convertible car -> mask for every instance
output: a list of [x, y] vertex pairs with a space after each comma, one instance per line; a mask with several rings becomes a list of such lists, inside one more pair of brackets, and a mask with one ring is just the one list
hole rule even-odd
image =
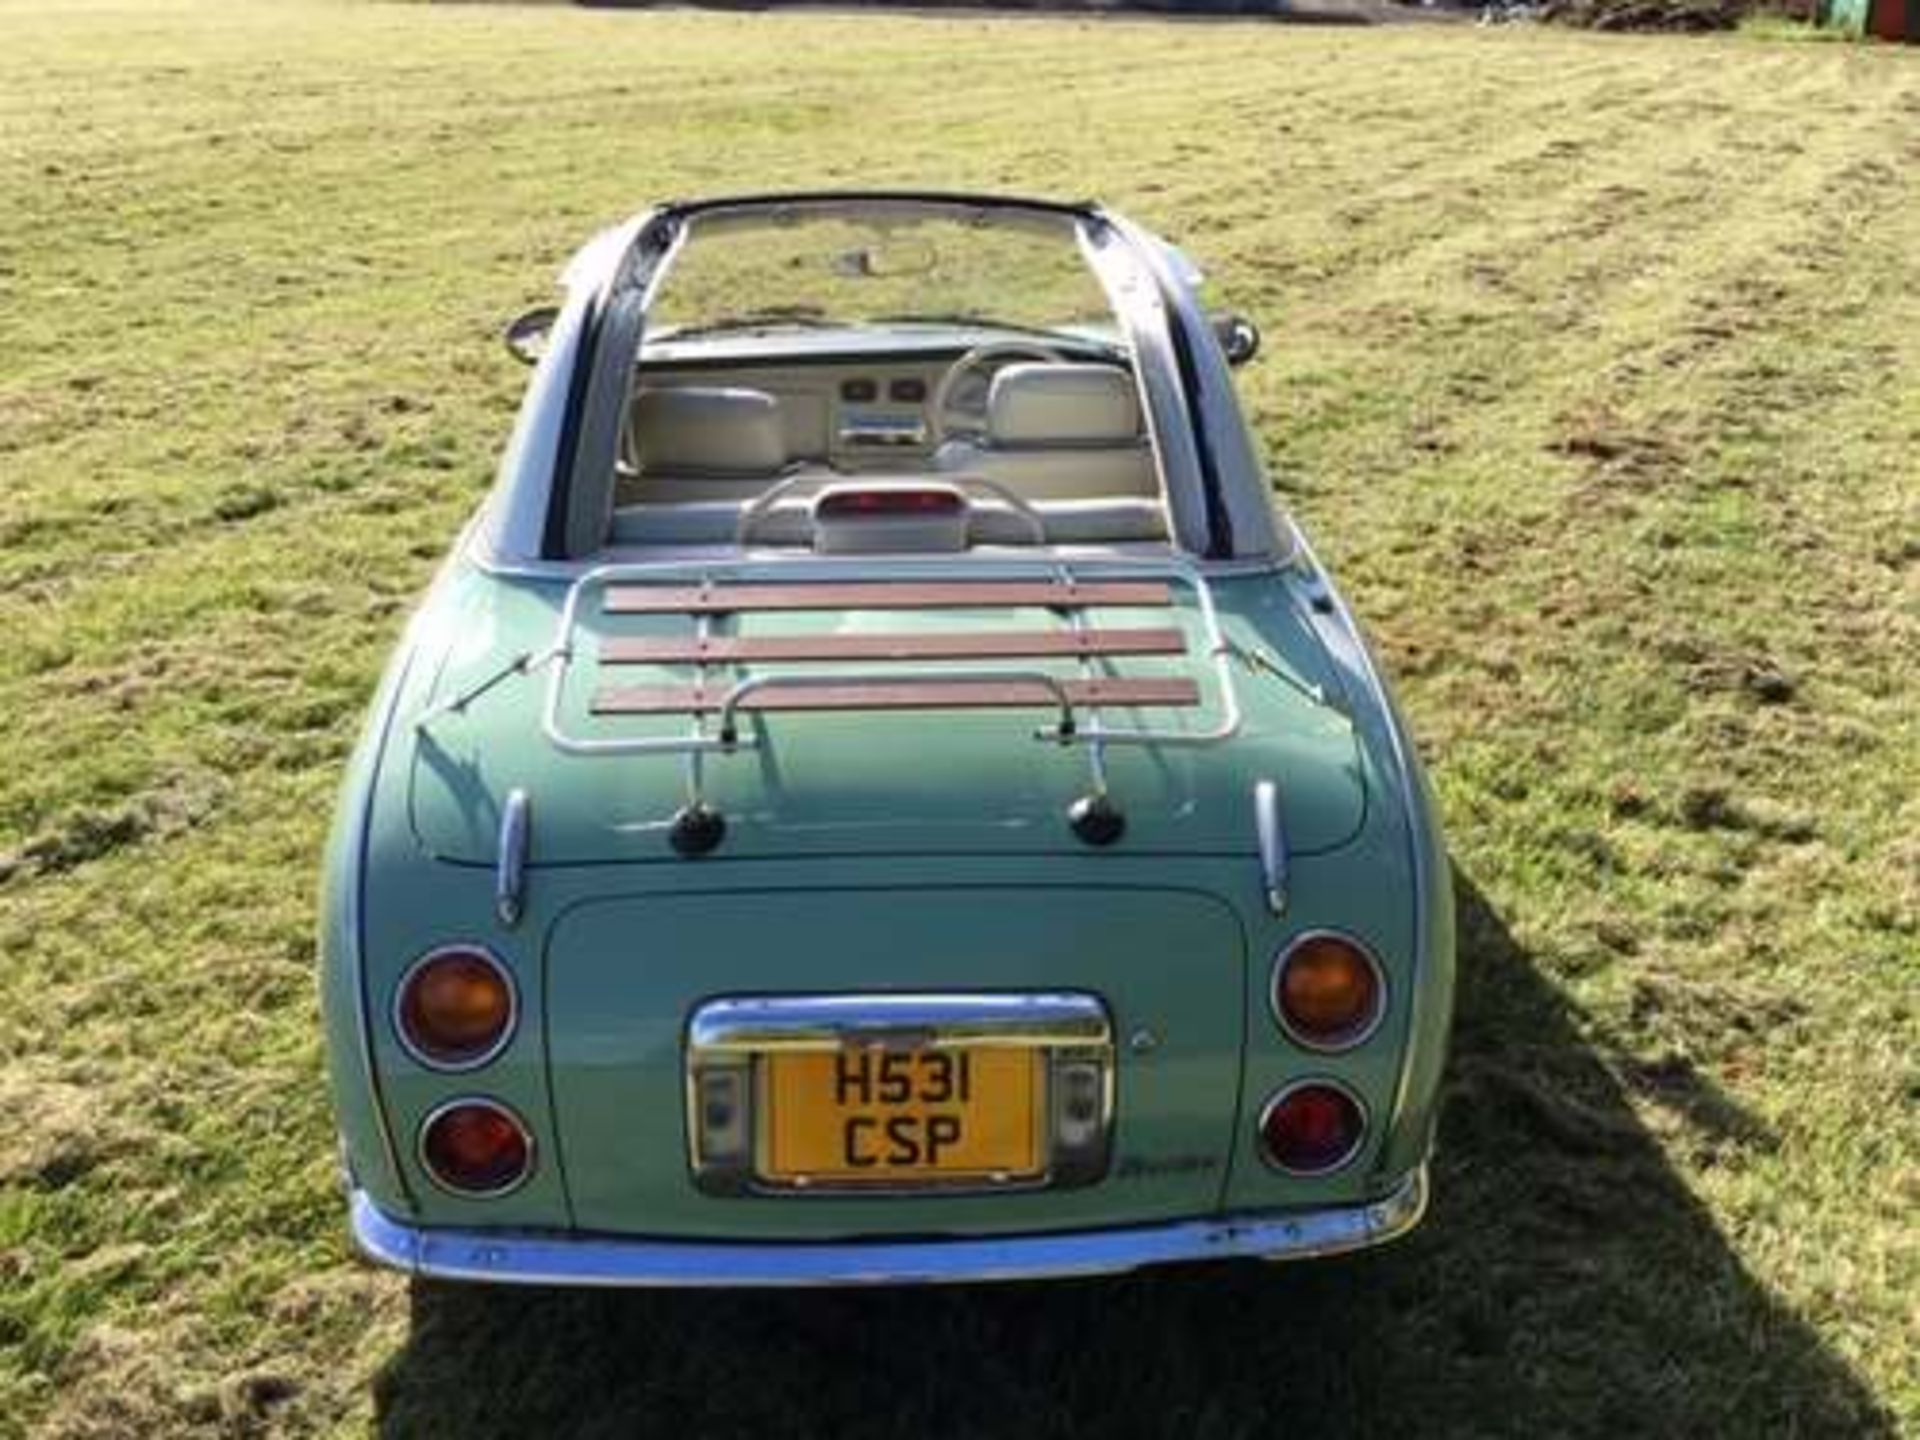
[[349, 768], [324, 868], [321, 993], [354, 1235], [372, 1258], [425, 1276], [602, 1285], [766, 1285], [978, 1280], [1107, 1272], [1172, 1261], [1328, 1256], [1401, 1236], [1421, 1217], [1454, 978], [1450, 883], [1430, 794], [1382, 679], [1328, 574], [1271, 493], [1230, 379], [1259, 346], [1251, 322], [1202, 310], [1199, 275], [1183, 253], [1101, 206], [967, 195], [827, 192], [665, 203], [592, 240], [564, 271], [564, 302], [515, 321], [508, 346], [536, 365], [495, 483], [404, 632]]

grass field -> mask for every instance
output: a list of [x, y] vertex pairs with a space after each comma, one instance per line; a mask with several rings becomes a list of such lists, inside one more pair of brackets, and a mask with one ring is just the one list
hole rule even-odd
[[[0, 3], [0, 1123], [0, 1435], [912, 1434], [1853, 1436], [1920, 1432], [1920, 139], [1920, 51], [1420, 27], [1382, 30], [214, 3]], [[496, 1294], [406, 1283], [351, 1259], [335, 1187], [313, 999], [315, 863], [338, 769], [384, 652], [455, 527], [483, 492], [522, 378], [493, 334], [547, 284], [570, 244], [649, 197], [770, 185], [915, 184], [1101, 195], [1187, 242], [1269, 337], [1244, 383], [1279, 481], [1371, 624], [1433, 763], [1460, 875], [1465, 985], [1432, 1216], [1415, 1240], [1351, 1263], [975, 1292], [713, 1297]]]

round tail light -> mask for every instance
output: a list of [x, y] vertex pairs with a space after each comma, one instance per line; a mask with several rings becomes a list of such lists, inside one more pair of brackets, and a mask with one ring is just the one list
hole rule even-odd
[[432, 1178], [445, 1189], [462, 1195], [480, 1197], [501, 1195], [517, 1187], [532, 1171], [533, 1139], [517, 1115], [496, 1101], [464, 1098], [442, 1106], [429, 1116], [421, 1131], [421, 1158]]
[[439, 1070], [469, 1070], [485, 1064], [497, 1055], [510, 1038], [516, 1016], [516, 997], [511, 979], [504, 967], [486, 951], [470, 947], [450, 947], [423, 956], [403, 977], [396, 999], [395, 1024], [404, 1047], [421, 1063]]
[[1298, 1044], [1317, 1051], [1343, 1051], [1357, 1046], [1370, 1037], [1384, 1015], [1386, 992], [1382, 970], [1370, 952], [1351, 938], [1332, 932], [1311, 932], [1296, 939], [1276, 961], [1272, 985], [1272, 1006], [1279, 1025]]
[[1343, 1087], [1327, 1080], [1299, 1082], [1273, 1095], [1261, 1113], [1259, 1128], [1263, 1156], [1272, 1166], [1294, 1175], [1316, 1175], [1335, 1171], [1354, 1159], [1366, 1132], [1366, 1114], [1358, 1099]]

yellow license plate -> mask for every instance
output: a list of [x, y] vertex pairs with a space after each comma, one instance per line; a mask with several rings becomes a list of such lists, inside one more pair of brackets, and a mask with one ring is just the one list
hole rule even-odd
[[967, 1180], [1003, 1181], [1036, 1176], [1042, 1171], [1043, 1052], [1036, 1049], [982, 1047], [902, 1050], [858, 1049], [769, 1055], [764, 1062], [767, 1124], [761, 1170], [768, 1179], [856, 1185]]

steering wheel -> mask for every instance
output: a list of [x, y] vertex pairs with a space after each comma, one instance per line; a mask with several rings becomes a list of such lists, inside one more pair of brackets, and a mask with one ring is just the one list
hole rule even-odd
[[929, 408], [931, 439], [935, 448], [950, 438], [976, 439], [987, 433], [987, 404], [993, 375], [1006, 365], [1029, 359], [1049, 363], [1066, 363], [1067, 357], [1058, 350], [1030, 340], [991, 341], [974, 347], [955, 360], [936, 385]]

